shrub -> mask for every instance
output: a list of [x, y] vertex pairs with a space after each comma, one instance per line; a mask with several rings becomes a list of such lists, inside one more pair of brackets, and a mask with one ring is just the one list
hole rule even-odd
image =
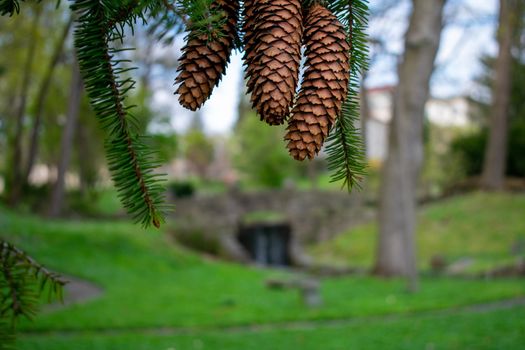
[[[480, 175], [482, 171], [484, 158], [484, 154], [488, 137], [487, 129], [482, 129], [475, 132], [461, 135], [454, 140], [451, 145], [451, 150], [453, 154], [461, 160], [466, 176], [472, 176]], [[506, 175], [516, 177], [525, 177], [525, 121], [520, 121], [512, 123], [509, 132], [507, 162]]]
[[184, 198], [193, 196], [195, 192], [195, 187], [192, 182], [186, 181], [181, 181], [177, 182], [173, 182], [169, 184], [168, 188], [172, 195], [176, 198]]

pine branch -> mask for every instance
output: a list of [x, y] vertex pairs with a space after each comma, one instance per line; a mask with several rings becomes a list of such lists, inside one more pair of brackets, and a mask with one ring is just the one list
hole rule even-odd
[[156, 38], [157, 41], [160, 41], [167, 45], [172, 44], [178, 34], [182, 33], [185, 27], [189, 27], [189, 22], [187, 14], [181, 7], [175, 5], [175, 1], [165, 0], [161, 0], [159, 6], [153, 6], [150, 11], [149, 17], [151, 22], [148, 28], [148, 34]]
[[0, 15], [2, 16], [7, 15], [11, 17], [14, 13], [19, 14], [20, 10], [20, 5], [18, 0], [2, 0], [0, 3]]
[[[14, 15], [16, 12], [17, 16], [20, 12], [20, 5], [19, 0], [0, 0], [0, 16], [8, 15], [10, 17]], [[57, 0], [56, 4], [56, 8], [60, 7], [61, 0]], [[43, 0], [36, 0], [35, 3], [39, 3]], [[22, 0], [20, 1], [24, 2], [27, 0]]]
[[0, 240], [0, 350], [14, 349], [16, 321], [20, 315], [31, 319], [38, 311], [39, 295], [47, 289], [49, 300], [54, 299], [62, 300], [62, 291], [63, 287], [66, 283], [59, 275], [47, 269], [15, 246], [7, 242]]
[[359, 188], [361, 179], [366, 173], [366, 161], [363, 149], [363, 143], [360, 132], [357, 126], [360, 117], [359, 110], [359, 96], [360, 76], [364, 70], [368, 69], [368, 49], [366, 43], [365, 29], [367, 25], [368, 11], [367, 0], [335, 0], [330, 3], [330, 7], [340, 20], [348, 29], [348, 38], [350, 45], [350, 75], [347, 100], [343, 106], [342, 113], [335, 124], [328, 139], [327, 151], [328, 157], [328, 168], [333, 172], [331, 182], [343, 181], [343, 186], [347, 187], [349, 191], [355, 186]]
[[143, 137], [139, 136], [130, 107], [125, 105], [126, 94], [134, 87], [135, 83], [132, 78], [120, 78], [134, 68], [122, 68], [121, 64], [128, 61], [115, 58], [123, 49], [110, 48], [110, 42], [117, 40], [122, 41], [124, 37], [124, 25], [133, 26], [137, 19], [142, 17], [148, 5], [146, 2], [130, 1], [124, 4], [120, 1], [102, 1], [78, 0], [73, 3], [72, 8], [78, 15], [78, 26], [75, 32], [75, 45], [86, 89], [92, 105], [103, 129], [107, 131], [106, 148], [108, 165], [120, 199], [124, 206], [134, 219], [146, 227], [152, 224], [158, 228], [163, 220], [164, 204], [164, 188], [159, 184], [163, 177], [153, 172], [160, 165], [154, 153], [147, 148]]
[[62, 288], [66, 283], [59, 275], [47, 269], [25, 253], [6, 241], [0, 241], [0, 320], [11, 319], [12, 325], [19, 316], [23, 315], [30, 318], [36, 314], [38, 302], [38, 295], [44, 291], [47, 287], [49, 291], [49, 298], [56, 298], [62, 301]]

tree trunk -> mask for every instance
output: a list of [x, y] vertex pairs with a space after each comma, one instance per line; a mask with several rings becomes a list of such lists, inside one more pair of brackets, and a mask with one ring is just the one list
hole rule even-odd
[[66, 122], [62, 136], [61, 142], [60, 155], [58, 167], [57, 178], [51, 196], [51, 200], [49, 212], [50, 216], [55, 217], [60, 215], [62, 210], [65, 186], [65, 180], [66, 172], [69, 166], [71, 155], [71, 150], [73, 142], [74, 133], [79, 113], [82, 89], [82, 82], [78, 65], [75, 59], [73, 65], [70, 92]]
[[45, 101], [48, 94], [52, 79], [55, 69], [59, 62], [60, 56], [63, 51], [63, 47], [72, 24], [73, 18], [71, 17], [63, 29], [61, 35], [55, 45], [53, 53], [40, 87], [38, 91], [36, 103], [36, 112], [30, 138], [30, 142], [28, 154], [27, 163], [22, 181], [23, 183], [27, 183], [38, 154], [38, 144], [43, 112], [44, 114]]
[[41, 6], [36, 7], [29, 40], [29, 45], [25, 61], [21, 88], [14, 120], [15, 125], [14, 129], [14, 133], [10, 139], [9, 144], [11, 149], [8, 156], [7, 171], [9, 172], [6, 177], [7, 200], [9, 205], [14, 206], [19, 202], [23, 184], [22, 159], [22, 141], [27, 101], [32, 74], [32, 70], [36, 47], [38, 40], [37, 34], [41, 15]]
[[446, 0], [413, 0], [413, 10], [405, 40], [405, 49], [403, 59], [398, 68], [399, 82], [393, 97], [393, 115], [390, 127], [388, 156], [383, 169], [379, 211], [379, 236], [375, 269], [376, 273], [389, 276], [399, 275], [408, 276], [408, 290], [416, 291], [418, 286], [417, 268], [415, 254], [416, 191], [419, 174], [423, 159], [423, 124], [425, 104], [429, 95], [429, 83], [441, 37], [443, 9]]
[[488, 190], [501, 190], [504, 186], [507, 152], [508, 114], [510, 98], [511, 82], [511, 72], [512, 56], [511, 52], [513, 39], [513, 33], [518, 21], [515, 11], [518, 0], [500, 0], [500, 8], [498, 33], [499, 53], [496, 61], [495, 74], [495, 81], [492, 94], [493, 98], [488, 142], [485, 152], [484, 163], [481, 181], [482, 187]]

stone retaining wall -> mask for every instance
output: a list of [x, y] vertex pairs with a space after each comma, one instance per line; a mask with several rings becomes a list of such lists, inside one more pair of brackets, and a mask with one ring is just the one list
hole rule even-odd
[[174, 215], [176, 226], [174, 234], [180, 241], [188, 241], [195, 240], [201, 243], [208, 241], [217, 255], [239, 261], [247, 261], [248, 258], [236, 238], [240, 226], [248, 214], [256, 212], [270, 212], [280, 214], [280, 223], [285, 222], [291, 226], [292, 234], [292, 245], [291, 250], [292, 260], [295, 265], [304, 265], [308, 262], [302, 251], [303, 245], [326, 240], [356, 224], [365, 220], [365, 216], [369, 216], [364, 209], [361, 196], [357, 193], [314, 191], [275, 190], [252, 193], [242, 193], [234, 191], [219, 195], [203, 196], [172, 200], [176, 207]]

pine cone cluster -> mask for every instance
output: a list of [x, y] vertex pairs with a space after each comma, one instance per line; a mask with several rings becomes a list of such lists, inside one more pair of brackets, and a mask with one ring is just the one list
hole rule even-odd
[[289, 122], [285, 139], [289, 141], [287, 146], [292, 156], [297, 160], [312, 159], [320, 150], [331, 128], [340, 112], [347, 94], [349, 75], [349, 46], [344, 28], [330, 11], [321, 5], [313, 5], [306, 18], [304, 41], [306, 48], [306, 67], [300, 92]]
[[[317, 3], [306, 9], [302, 9], [301, 0], [245, 0], [243, 12], [244, 21], [242, 26], [247, 85], [252, 104], [262, 120], [271, 125], [279, 125], [288, 120], [287, 133], [285, 137], [290, 154], [297, 160], [312, 159], [320, 150], [339, 114], [348, 91], [350, 49], [345, 28], [327, 8]], [[226, 17], [223, 27], [224, 36], [211, 40], [201, 35], [190, 35], [181, 57], [178, 81], [180, 85], [177, 91], [182, 105], [192, 110], [199, 108], [208, 98], [223, 74], [236, 39], [239, 5], [239, 0], [214, 0], [212, 6], [223, 11]], [[304, 44], [305, 68], [299, 94], [296, 93], [300, 73], [301, 51]]]
[[180, 84], [176, 92], [180, 95], [179, 100], [182, 106], [193, 111], [201, 107], [210, 96], [215, 86], [217, 86], [225, 72], [227, 64], [229, 63], [231, 52], [237, 39], [237, 26], [239, 14], [239, 0], [214, 0], [212, 11], [215, 11], [225, 17], [224, 24], [221, 29], [221, 35], [214, 38], [209, 38], [207, 34], [197, 34], [190, 31], [186, 45], [183, 47], [178, 70], [179, 74], [175, 82]]

